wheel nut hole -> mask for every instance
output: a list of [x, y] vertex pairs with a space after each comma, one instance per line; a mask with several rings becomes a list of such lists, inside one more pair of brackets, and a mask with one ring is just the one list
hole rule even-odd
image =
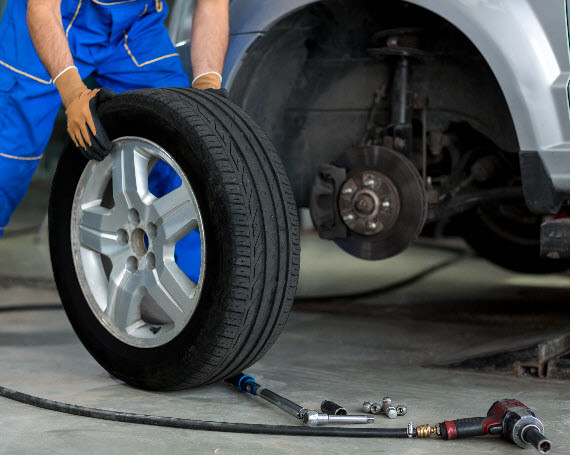
[[134, 225], [138, 225], [140, 222], [140, 217], [138, 211], [135, 209], [130, 209], [128, 213], [128, 217], [130, 222]]
[[131, 247], [134, 253], [138, 256], [144, 256], [147, 252], [148, 239], [145, 232], [142, 229], [138, 228], [132, 232], [131, 237]]
[[155, 255], [152, 253], [148, 253], [148, 254], [146, 257], [146, 264], [148, 269], [150, 270], [154, 270], [155, 268]]
[[157, 232], [157, 226], [153, 223], [149, 223], [147, 227], [147, 233], [150, 239], [152, 239], [156, 238]]
[[119, 229], [117, 232], [117, 242], [122, 246], [126, 245], [128, 243], [129, 239], [129, 237], [127, 231], [123, 229]]
[[127, 269], [131, 272], [135, 272], [138, 268], [138, 261], [136, 257], [132, 256], [130, 256], [127, 260]]

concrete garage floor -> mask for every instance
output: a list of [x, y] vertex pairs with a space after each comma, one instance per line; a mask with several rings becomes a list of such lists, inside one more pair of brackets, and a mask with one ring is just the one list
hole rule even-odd
[[[494, 400], [513, 396], [530, 406], [544, 422], [555, 453], [570, 453], [570, 383], [423, 367], [464, 350], [511, 337], [570, 326], [570, 277], [562, 275], [544, 277], [513, 275], [472, 256], [407, 287], [367, 299], [342, 298], [331, 301], [314, 301], [311, 296], [343, 294], [388, 285], [454, 256], [454, 252], [423, 246], [414, 247], [399, 257], [376, 264], [357, 260], [311, 234], [303, 235], [302, 270], [299, 297], [285, 331], [266, 357], [249, 370], [262, 384], [307, 407], [317, 408], [323, 399], [333, 399], [356, 413], [364, 400], [379, 400], [388, 394], [396, 404], [407, 404], [409, 414], [394, 421], [378, 415], [374, 427], [404, 427], [410, 419], [416, 424], [433, 423], [452, 418], [484, 415]], [[0, 385], [56, 400], [87, 406], [158, 415], [252, 423], [297, 424], [290, 416], [251, 396], [239, 394], [224, 383], [175, 393], [154, 393], [133, 389], [109, 376], [87, 353], [75, 336], [62, 310], [7, 313], [0, 316]], [[101, 421], [50, 412], [0, 398], [0, 453], [97, 453], [296, 454], [302, 453], [499, 454], [520, 454], [522, 449], [494, 437], [457, 441], [444, 441], [436, 439], [392, 440], [286, 437], [201, 432]], [[0, 241], [0, 305], [26, 305], [59, 301], [53, 286], [45, 237], [36, 244], [30, 234]]]

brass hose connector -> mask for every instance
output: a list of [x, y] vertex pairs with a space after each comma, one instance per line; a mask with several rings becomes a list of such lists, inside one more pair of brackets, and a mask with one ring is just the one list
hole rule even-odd
[[428, 438], [432, 435], [436, 435], [437, 433], [437, 427], [435, 426], [425, 425], [421, 425], [416, 428], [416, 433], [417, 437], [422, 438]]

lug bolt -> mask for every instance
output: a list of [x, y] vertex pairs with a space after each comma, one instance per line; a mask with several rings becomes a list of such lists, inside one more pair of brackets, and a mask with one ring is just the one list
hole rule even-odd
[[369, 230], [373, 230], [377, 228], [377, 223], [370, 221], [369, 223], [368, 221], [367, 227]]
[[389, 208], [391, 204], [390, 203], [389, 201], [386, 201], [382, 202], [382, 207], [385, 208]]
[[349, 195], [353, 193], [353, 189], [350, 187], [346, 187], [342, 190], [342, 194], [347, 195]]
[[350, 221], [354, 220], [354, 216], [351, 212], [350, 214], [348, 214], [343, 217], [344, 221]]
[[375, 184], [375, 180], [370, 178], [364, 181], [364, 185], [368, 187], [373, 187]]

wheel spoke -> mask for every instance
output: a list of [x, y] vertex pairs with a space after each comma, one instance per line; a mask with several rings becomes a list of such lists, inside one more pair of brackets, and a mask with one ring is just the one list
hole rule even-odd
[[117, 222], [116, 212], [111, 209], [107, 209], [100, 206], [96, 206], [92, 207], [84, 207], [82, 211], [81, 221], [81, 225], [91, 229], [108, 232], [108, 233], [115, 232], [121, 227], [121, 223]]
[[155, 285], [148, 290], [159, 306], [175, 321], [180, 314], [188, 314], [194, 311], [197, 302], [194, 296], [194, 292], [196, 285], [182, 272], [173, 259], [170, 259], [157, 266], [157, 269], [153, 271]]
[[138, 147], [121, 145], [119, 149], [113, 153], [112, 177], [113, 181], [113, 196], [116, 204], [125, 203], [127, 207], [131, 207], [136, 204], [139, 200], [143, 199], [149, 195], [148, 188], [148, 168], [149, 158], [139, 152]]
[[83, 209], [81, 221], [78, 227], [78, 235], [81, 245], [110, 258], [111, 260], [125, 251], [126, 247], [119, 243], [118, 234], [118, 229], [113, 210], [107, 209], [99, 206]]
[[155, 278], [152, 284], [148, 286], [148, 291], [150, 295], [160, 307], [172, 320], [175, 326], [180, 325], [185, 320], [186, 312], [176, 301], [174, 297], [162, 284], [158, 278], [156, 271], [154, 273]]
[[114, 268], [109, 278], [108, 292], [107, 297], [107, 305], [104, 311], [107, 316], [118, 329], [125, 330], [140, 319], [140, 303], [144, 294], [141, 285], [141, 281], [138, 275], [132, 273], [125, 268]]
[[196, 208], [193, 201], [189, 196], [186, 189], [180, 187], [153, 202], [151, 208], [152, 212], [151, 217], [155, 219], [160, 232], [161, 232], [165, 242], [173, 244], [198, 227], [198, 216]]

